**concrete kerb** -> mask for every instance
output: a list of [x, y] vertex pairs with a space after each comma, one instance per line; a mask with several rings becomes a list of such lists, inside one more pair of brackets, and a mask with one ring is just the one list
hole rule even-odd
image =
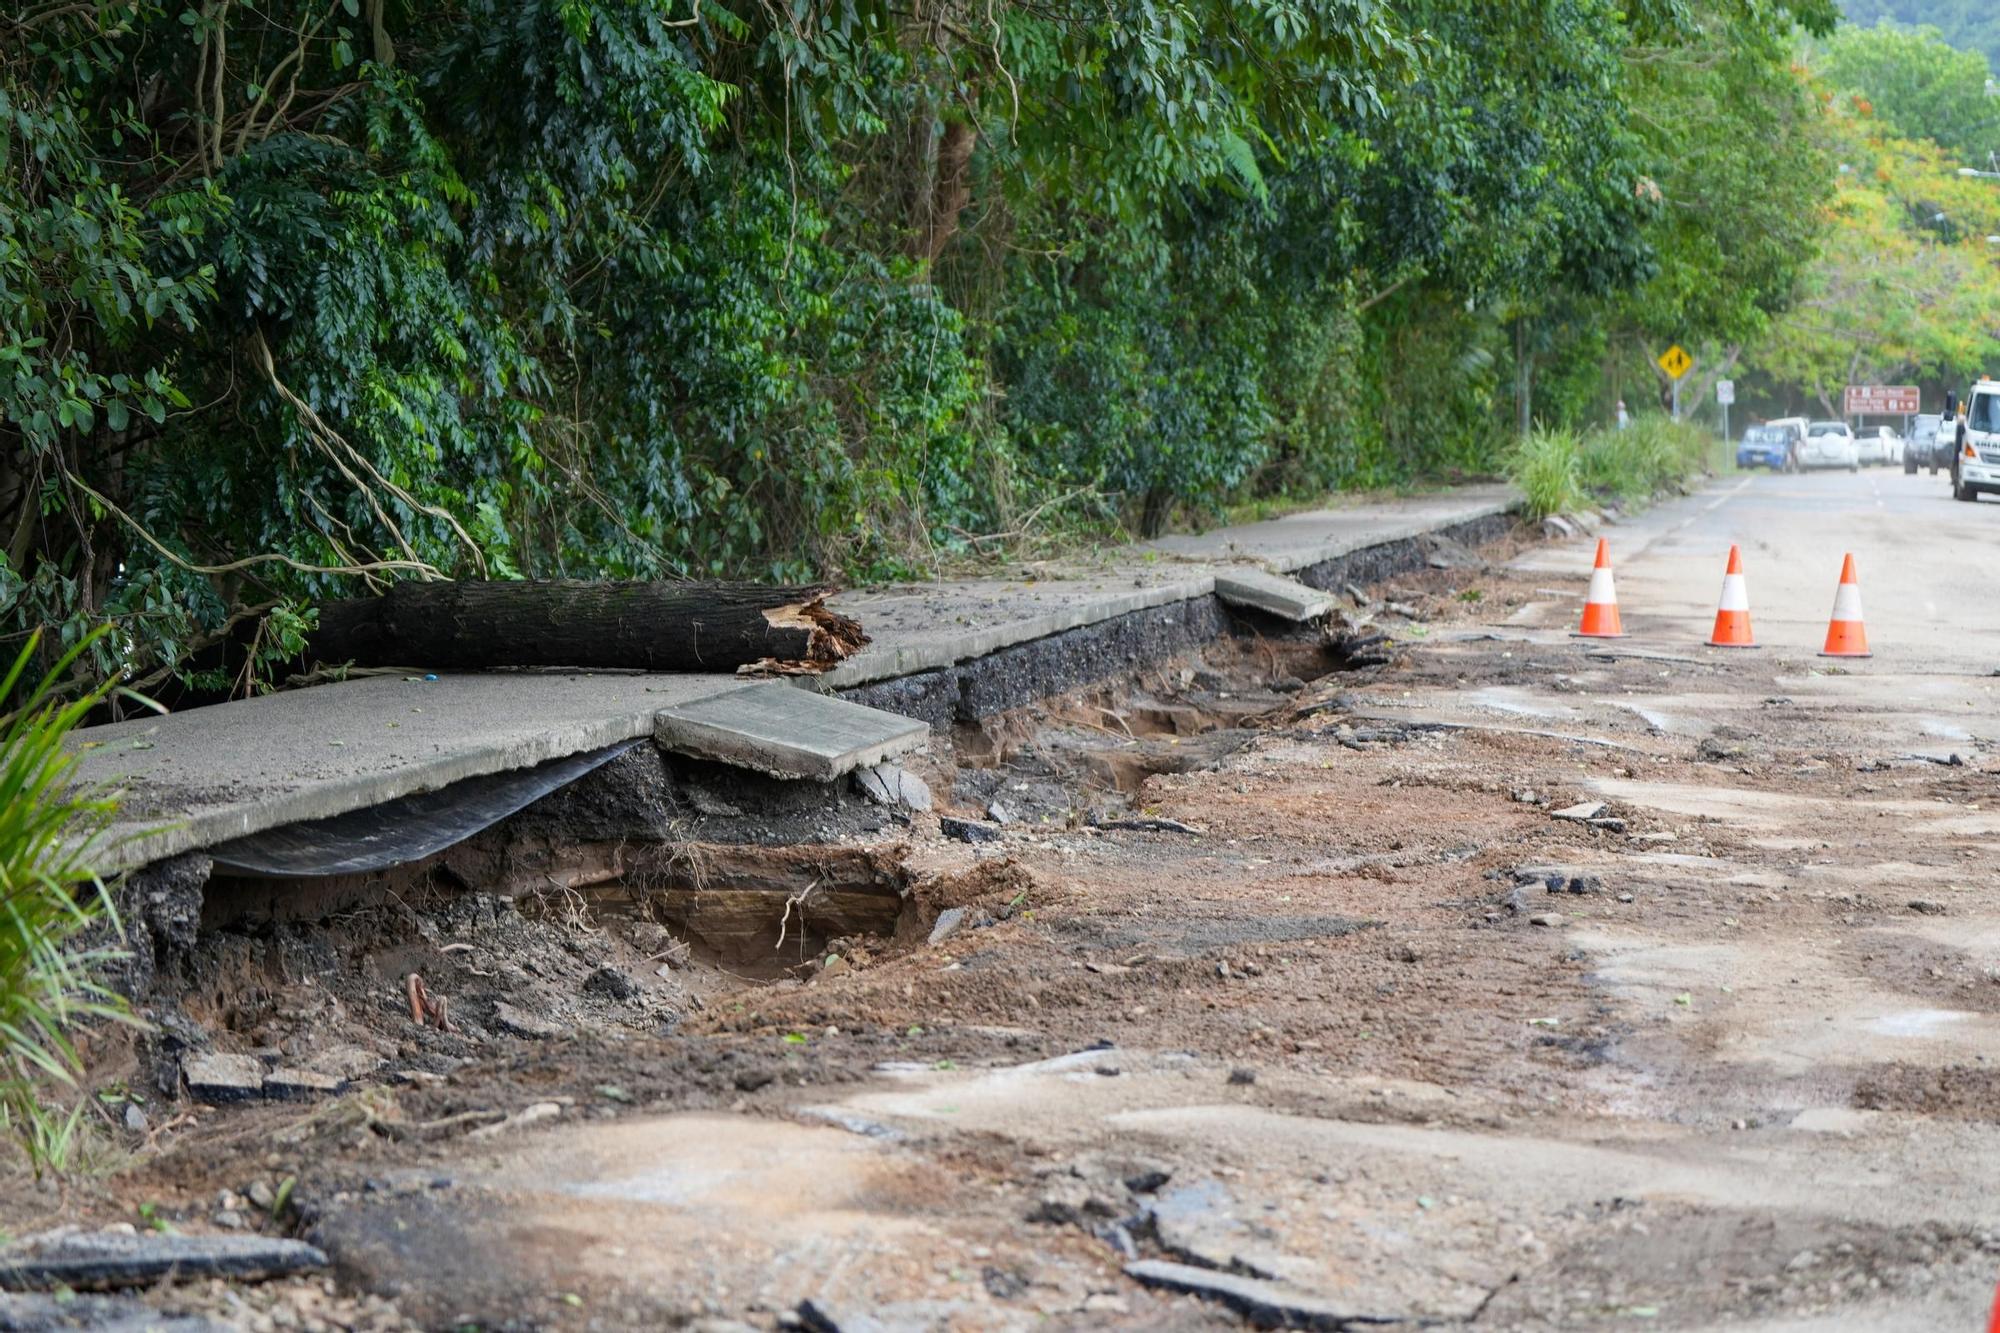
[[991, 626], [963, 629], [946, 628], [917, 641], [878, 642], [816, 679], [822, 688], [836, 692], [962, 664], [1014, 646], [1143, 611], [1206, 597], [1214, 591], [1214, 575], [1204, 570], [1185, 578], [1111, 593], [1093, 592], [1076, 598], [1058, 609]]
[[444, 677], [430, 682], [378, 677], [313, 687], [160, 718], [148, 716], [80, 731], [72, 739], [81, 783], [122, 796], [121, 814], [102, 842], [95, 862], [103, 872], [123, 870], [289, 823], [338, 815], [474, 777], [532, 765], [651, 734], [662, 705], [751, 686], [730, 675], [523, 673]]
[[[162, 718], [142, 718], [79, 732], [80, 780], [129, 798], [97, 861], [106, 872], [119, 871], [285, 824], [341, 814], [473, 777], [531, 765], [658, 732], [663, 708], [766, 685], [724, 676], [512, 672], [436, 678], [373, 677]], [[1407, 519], [1354, 508], [1265, 525], [1264, 541], [1241, 543], [1227, 534], [1156, 544], [1151, 553], [1182, 568], [1165, 574], [1156, 563], [1033, 589], [1031, 614], [1015, 616], [1006, 585], [986, 585], [984, 609], [997, 623], [957, 628], [915, 601], [950, 590], [892, 590], [910, 623], [882, 635], [879, 643], [811, 684], [812, 689], [939, 725], [949, 710], [989, 713], [1035, 687], [1075, 688], [1105, 652], [1119, 660], [1095, 678], [1109, 678], [1134, 655], [1184, 649], [1220, 630], [1214, 567], [1239, 559], [1303, 578], [1342, 565], [1359, 553], [1409, 545], [1432, 533], [1478, 533], [1514, 508], [1511, 495], [1428, 497], [1413, 506], [1430, 511]], [[884, 733], [882, 747], [858, 746], [864, 764], [917, 742]], [[952, 688], [929, 700], [924, 681]], [[1326, 538], [1324, 525], [1356, 530]], [[851, 755], [829, 758], [828, 776]]]

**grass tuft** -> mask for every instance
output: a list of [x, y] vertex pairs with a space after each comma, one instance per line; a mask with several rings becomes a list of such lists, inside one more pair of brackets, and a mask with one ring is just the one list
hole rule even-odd
[[1575, 431], [1539, 428], [1520, 441], [1507, 460], [1507, 475], [1524, 492], [1528, 514], [1533, 521], [1580, 508], [1584, 499], [1582, 458], [1584, 445]]
[[[43, 1100], [50, 1085], [74, 1090], [81, 1064], [71, 1031], [82, 1022], [130, 1019], [123, 1000], [94, 979], [98, 968], [121, 955], [112, 947], [83, 947], [80, 936], [107, 917], [117, 935], [115, 909], [93, 864], [116, 805], [109, 797], [77, 788], [73, 773], [76, 761], [63, 742], [103, 697], [105, 688], [63, 703], [54, 688], [97, 635], [80, 641], [0, 719], [0, 1126], [16, 1132], [36, 1172], [65, 1171], [80, 1141], [84, 1102], [68, 1112]], [[0, 681], [0, 701], [11, 700], [23, 688], [40, 636], [35, 634]]]

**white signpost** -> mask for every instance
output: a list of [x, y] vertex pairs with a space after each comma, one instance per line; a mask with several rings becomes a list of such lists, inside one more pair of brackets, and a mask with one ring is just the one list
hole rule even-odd
[[1730, 439], [1729, 408], [1734, 402], [1734, 380], [1723, 379], [1717, 381], [1715, 386], [1716, 400], [1721, 409], [1722, 436], [1726, 440]]

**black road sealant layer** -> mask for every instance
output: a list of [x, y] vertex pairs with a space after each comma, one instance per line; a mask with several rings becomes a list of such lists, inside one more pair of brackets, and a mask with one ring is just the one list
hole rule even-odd
[[959, 722], [976, 722], [1082, 687], [1131, 674], [1187, 654], [1224, 635], [1229, 617], [1217, 599], [1211, 595], [1130, 613], [1006, 648], [967, 663], [843, 691], [840, 696], [854, 702], [926, 721], [937, 730]]
[[[1192, 652], [1228, 632], [1232, 616], [1213, 595], [1134, 612], [1013, 646], [962, 664], [841, 691], [840, 698], [925, 721], [938, 731], [957, 723], [973, 723], [1079, 688], [1121, 678]], [[1505, 513], [1461, 523], [1428, 535], [1370, 546], [1299, 570], [1294, 577], [1314, 588], [1339, 591], [1348, 583], [1372, 583], [1426, 568], [1439, 536], [1475, 548], [1506, 536], [1516, 520]]]
[[1292, 575], [1299, 581], [1317, 589], [1339, 591], [1348, 583], [1365, 585], [1426, 568], [1436, 538], [1444, 538], [1474, 550], [1508, 535], [1518, 521], [1511, 513], [1488, 516], [1441, 529], [1437, 533], [1365, 547], [1330, 560], [1303, 567]]

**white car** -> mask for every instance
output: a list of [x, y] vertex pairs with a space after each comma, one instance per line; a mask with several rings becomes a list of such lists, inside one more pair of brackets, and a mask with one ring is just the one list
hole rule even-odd
[[[1954, 499], [1973, 502], [1982, 493], [2000, 493], [2000, 383], [1989, 379], [1977, 382], [1968, 393], [1963, 424], [1963, 443], [1954, 456], [1952, 477]], [[1955, 439], [1954, 423], [1947, 416], [1942, 430]]]
[[1857, 437], [1845, 421], [1814, 421], [1809, 428], [1800, 461], [1803, 469], [1844, 467], [1853, 472], [1859, 471], [1860, 459]]
[[1902, 461], [1903, 440], [1895, 431], [1888, 427], [1864, 428], [1857, 437], [1858, 458], [1863, 465], [1894, 465]]

